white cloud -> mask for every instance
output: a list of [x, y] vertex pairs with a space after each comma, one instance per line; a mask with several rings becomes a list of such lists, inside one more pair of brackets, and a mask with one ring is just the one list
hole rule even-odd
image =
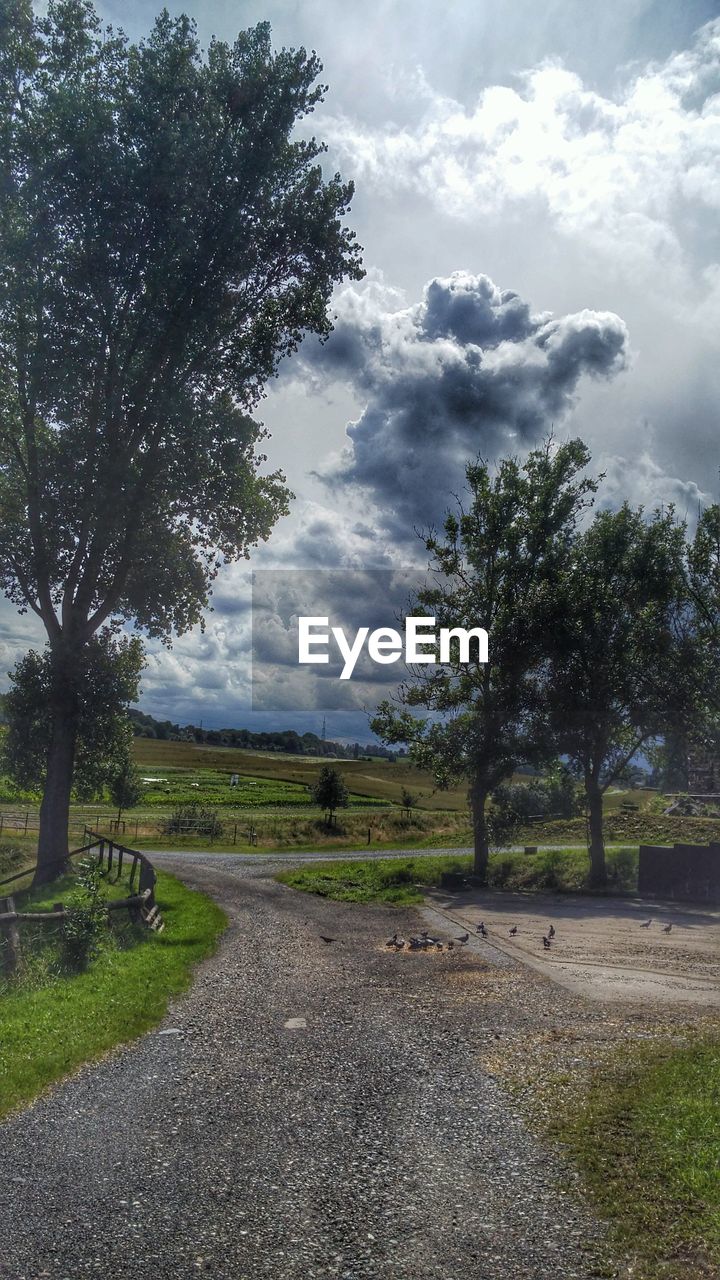
[[561, 232], [581, 237], [590, 250], [605, 251], [619, 270], [656, 273], [659, 264], [680, 277], [686, 251], [684, 228], [687, 201], [714, 213], [720, 204], [720, 18], [701, 28], [691, 49], [674, 54], [663, 63], [645, 66], [614, 99], [587, 88], [577, 74], [551, 61], [520, 75], [518, 88], [498, 84], [485, 89], [469, 111], [452, 98], [433, 92], [427, 82], [415, 87], [419, 117], [413, 126], [371, 128], [346, 115], [323, 118], [324, 135], [359, 182], [395, 196], [409, 190], [423, 196], [451, 217], [473, 223], [484, 216], [502, 213], [508, 206], [533, 204], [547, 211]]

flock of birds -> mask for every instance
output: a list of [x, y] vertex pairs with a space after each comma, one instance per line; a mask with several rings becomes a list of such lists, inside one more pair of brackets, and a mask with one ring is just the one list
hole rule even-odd
[[[385, 942], [386, 948], [398, 951], [438, 950], [453, 950], [458, 943], [462, 947], [467, 944], [470, 938], [470, 933], [466, 932], [444, 942], [440, 939], [431, 935], [429, 931], [423, 931], [419, 934], [411, 936], [407, 941], [397, 932]], [[555, 927], [551, 924], [547, 932], [542, 939], [544, 949], [550, 949], [556, 934]], [[482, 937], [488, 938], [489, 934], [483, 920], [476, 925], [476, 934]], [[518, 926], [514, 925], [509, 931], [510, 937], [515, 937], [518, 932]]]
[[[466, 932], [444, 942], [426, 930], [417, 935], [413, 935], [407, 940], [396, 931], [386, 942], [386, 948], [393, 949], [398, 952], [406, 950], [411, 951], [443, 950], [452, 951], [456, 945], [466, 946], [470, 938], [470, 933]], [[545, 951], [551, 950], [556, 934], [555, 926], [551, 923], [546, 933], [542, 935], [542, 946]], [[483, 920], [476, 925], [476, 934], [486, 938], [490, 935]], [[320, 935], [321, 942], [330, 944], [338, 940], [333, 937]], [[640, 928], [649, 929], [653, 922], [652, 917], [641, 923]], [[673, 927], [672, 922], [668, 922], [661, 930], [666, 934], [670, 934]], [[513, 925], [508, 932], [513, 939], [518, 933], [518, 925]]]

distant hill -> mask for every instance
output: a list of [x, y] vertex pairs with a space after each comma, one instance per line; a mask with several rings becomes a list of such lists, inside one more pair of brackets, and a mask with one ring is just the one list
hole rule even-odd
[[382, 757], [392, 760], [405, 758], [405, 750], [393, 751], [377, 744], [344, 744], [325, 740], [310, 732], [299, 734], [294, 730], [269, 731], [255, 732], [244, 728], [212, 730], [190, 725], [180, 726], [168, 720], [161, 721], [137, 709], [130, 709], [129, 714], [136, 737], [173, 741], [186, 741], [222, 747], [231, 747], [256, 751], [280, 752], [292, 755], [326, 757], [340, 759], [360, 759], [370, 757]]

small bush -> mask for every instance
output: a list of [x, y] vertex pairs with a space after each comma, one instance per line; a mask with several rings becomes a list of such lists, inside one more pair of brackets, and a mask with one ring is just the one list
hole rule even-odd
[[26, 855], [20, 847], [9, 843], [0, 843], [0, 872], [11, 872], [21, 867]]
[[191, 802], [177, 807], [160, 825], [160, 832], [165, 835], [186, 834], [207, 836], [213, 838], [222, 836], [224, 829], [216, 810], [196, 802]]
[[68, 903], [68, 916], [65, 922], [62, 938], [62, 953], [65, 964], [73, 970], [84, 970], [102, 949], [108, 929], [107, 904], [101, 868], [94, 859], [84, 859], [78, 866], [76, 885]]

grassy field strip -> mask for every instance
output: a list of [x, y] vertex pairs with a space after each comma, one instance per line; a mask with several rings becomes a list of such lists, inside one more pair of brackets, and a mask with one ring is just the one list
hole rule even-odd
[[[294, 888], [341, 901], [369, 902], [373, 901], [399, 905], [422, 903], [426, 887], [442, 885], [445, 875], [466, 875], [472, 870], [472, 857], [454, 853], [417, 854], [404, 858], [364, 860], [315, 861], [298, 868], [280, 872], [276, 878]], [[586, 850], [581, 848], [550, 848], [532, 855], [516, 852], [502, 852], [491, 855], [488, 873], [488, 887], [513, 891], [578, 892], [585, 888], [589, 869]], [[634, 891], [637, 880], [637, 849], [618, 848], [608, 852], [609, 890], [614, 894]]]
[[[145, 930], [136, 945], [124, 950], [106, 950], [84, 973], [61, 978], [33, 989], [19, 988], [0, 995], [0, 1116], [7, 1113], [89, 1060], [95, 1059], [117, 1045], [141, 1035], [162, 1020], [170, 998], [188, 987], [193, 965], [213, 951], [226, 920], [223, 912], [206, 896], [188, 889], [172, 876], [160, 870], [155, 894], [167, 927], [161, 936]], [[67, 883], [58, 882], [28, 899], [40, 909], [62, 899]], [[124, 896], [126, 885], [119, 885], [116, 896]]]
[[625, 1049], [612, 1070], [606, 1067], [593, 1083], [588, 1096], [574, 1108], [564, 1108], [552, 1131], [564, 1142], [583, 1173], [595, 1203], [612, 1224], [621, 1245], [644, 1259], [640, 1280], [699, 1280], [720, 1275], [720, 1038], [680, 1048], [670, 1044], [661, 1047]]

